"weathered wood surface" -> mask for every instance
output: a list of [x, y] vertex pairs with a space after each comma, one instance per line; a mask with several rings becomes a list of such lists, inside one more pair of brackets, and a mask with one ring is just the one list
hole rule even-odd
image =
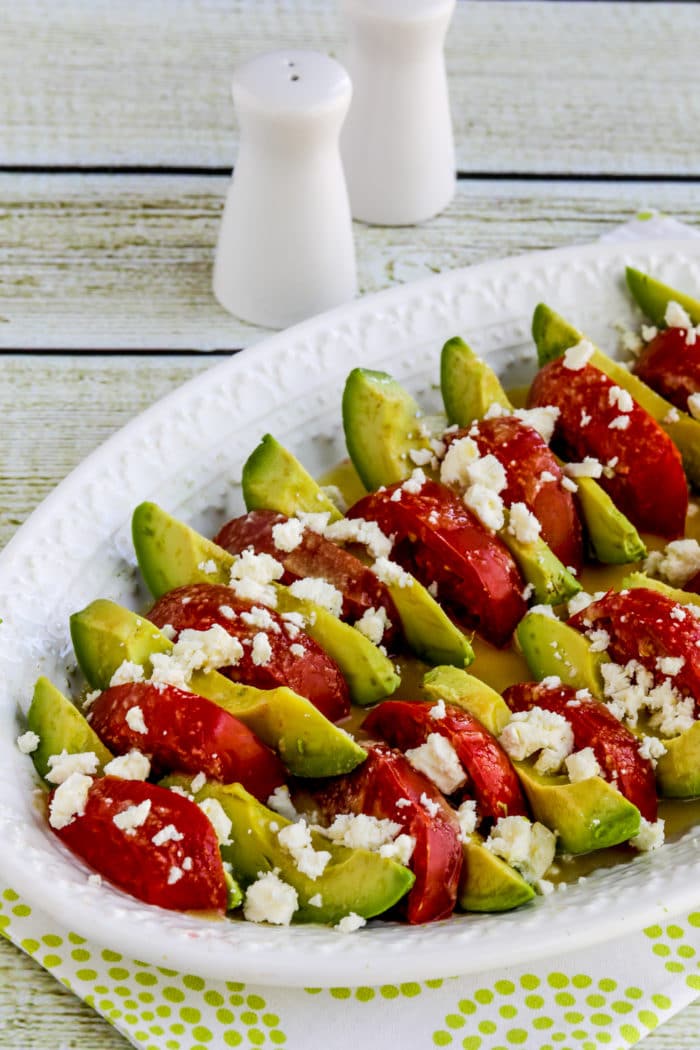
[[[0, 67], [0, 164], [230, 167], [235, 153], [236, 132], [229, 90], [231, 70], [240, 61], [273, 47], [300, 46], [330, 51], [342, 57], [344, 31], [337, 4], [321, 0], [159, 0], [139, 4], [111, 0], [1, 0], [2, 60]], [[700, 172], [700, 144], [694, 130], [700, 123], [700, 92], [695, 90], [700, 7], [691, 3], [571, 3], [459, 0], [448, 40], [447, 55], [459, 168], [466, 172], [573, 172], [696, 175]]]
[[[265, 332], [228, 316], [211, 295], [211, 265], [227, 178], [207, 176], [0, 175], [0, 349], [124, 349], [231, 350], [253, 342]], [[593, 241], [643, 208], [656, 207], [691, 223], [698, 223], [697, 188], [692, 184], [616, 182], [550, 182], [466, 180], [458, 182], [456, 199], [443, 214], [417, 228], [381, 228], [355, 224], [361, 292], [369, 292], [470, 263], [536, 249]]]

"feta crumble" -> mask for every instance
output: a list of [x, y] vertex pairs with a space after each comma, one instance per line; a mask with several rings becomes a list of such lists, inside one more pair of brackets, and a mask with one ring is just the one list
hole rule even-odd
[[653, 823], [644, 818], [641, 818], [639, 834], [630, 840], [630, 845], [639, 850], [645, 852], [654, 850], [663, 845], [665, 834], [664, 829], [666, 824], [662, 818]]
[[406, 751], [405, 756], [411, 765], [417, 770], [429, 777], [444, 794], [450, 795], [465, 783], [467, 778], [461, 762], [454, 748], [447, 738], [438, 733], [430, 733], [424, 743], [418, 747]]
[[51, 783], [59, 785], [66, 781], [72, 774], [77, 773], [93, 775], [98, 771], [98, 759], [95, 752], [69, 753], [64, 749], [60, 754], [48, 756], [48, 771], [45, 778]]
[[169, 684], [186, 690], [191, 677], [195, 670], [210, 671], [225, 666], [235, 666], [243, 656], [243, 648], [239, 640], [231, 635], [219, 624], [213, 624], [207, 631], [189, 629], [183, 630], [170, 653], [155, 653], [150, 657], [153, 670], [150, 680], [155, 683]]
[[40, 743], [40, 737], [34, 732], [29, 730], [17, 737], [16, 744], [19, 750], [23, 754], [28, 755], [36, 751]]
[[341, 592], [331, 584], [320, 578], [309, 577], [293, 581], [288, 590], [295, 597], [311, 601], [324, 608], [337, 618], [342, 614], [343, 596]]
[[199, 808], [209, 820], [215, 832], [218, 843], [223, 846], [230, 844], [231, 840], [232, 822], [225, 812], [219, 801], [214, 798], [206, 798], [198, 803]]
[[592, 747], [586, 747], [567, 756], [564, 761], [568, 776], [571, 783], [575, 783], [583, 781], [596, 776], [600, 776], [602, 772]]
[[366, 925], [366, 919], [353, 912], [351, 912], [341, 919], [333, 928], [342, 933], [351, 933], [356, 931]]
[[552, 863], [555, 853], [556, 838], [553, 832], [538, 822], [532, 823], [524, 816], [511, 816], [498, 819], [485, 843], [486, 848], [518, 870], [526, 881], [533, 883], [542, 878]]
[[245, 919], [254, 922], [266, 922], [276, 925], [289, 925], [295, 912], [298, 908], [298, 896], [296, 890], [279, 878], [279, 868], [272, 871], [259, 872], [256, 881], [251, 884], [246, 891], [243, 909]]
[[664, 317], [664, 321], [668, 327], [689, 329], [693, 327], [692, 322], [687, 312], [680, 304], [673, 300], [670, 300], [667, 305]]
[[59, 830], [69, 825], [75, 818], [83, 815], [85, 811], [89, 790], [93, 782], [92, 777], [79, 772], [74, 772], [57, 788], [51, 800], [49, 810], [49, 823], [54, 829]]
[[435, 817], [439, 811], [440, 808], [438, 803], [430, 798], [424, 791], [420, 797], [420, 803], [426, 811], [431, 817]]
[[510, 508], [508, 530], [516, 539], [519, 543], [526, 544], [534, 543], [539, 537], [541, 532], [541, 525], [539, 521], [523, 502], [517, 502], [512, 504]]
[[388, 557], [393, 547], [392, 540], [383, 533], [376, 522], [360, 518], [345, 518], [328, 525], [325, 530], [325, 537], [333, 542], [354, 542], [362, 544], [374, 558]]
[[380, 557], [373, 563], [372, 570], [379, 579], [388, 586], [397, 586], [401, 588], [413, 587], [413, 578], [409, 573], [404, 571], [398, 564], [384, 557]]
[[263, 632], [258, 632], [253, 636], [252, 653], [252, 661], [255, 666], [265, 666], [270, 660], [272, 656], [272, 648], [267, 634]]
[[566, 463], [563, 468], [565, 475], [570, 478], [582, 477], [599, 478], [603, 475], [603, 466], [598, 459], [587, 455], [581, 462], [576, 462]]
[[377, 851], [383, 846], [394, 841], [403, 828], [399, 823], [386, 818], [377, 818], [362, 813], [358, 814], [347, 813], [337, 815], [330, 827], [318, 829], [324, 836], [335, 843], [346, 847]]
[[384, 608], [380, 606], [379, 608], [372, 607], [365, 610], [361, 618], [355, 622], [354, 627], [374, 644], [378, 646], [381, 642], [385, 631], [391, 625]]
[[146, 821], [151, 809], [151, 799], [147, 799], [136, 805], [131, 805], [114, 815], [112, 819], [114, 824], [128, 835], [134, 835], [136, 829], [142, 826]]
[[650, 575], [659, 577], [669, 582], [673, 587], [681, 587], [694, 575], [700, 570], [700, 544], [694, 539], [683, 539], [670, 542], [662, 551], [651, 552], [643, 564], [644, 572]]
[[468, 841], [471, 834], [475, 831], [478, 821], [476, 801], [472, 799], [466, 799], [459, 807], [456, 812], [457, 818], [460, 828], [460, 837], [462, 842]]
[[291, 855], [297, 869], [302, 874], [315, 881], [323, 872], [331, 859], [330, 852], [323, 850], [316, 850], [313, 845], [310, 829], [304, 818], [297, 822], [287, 825], [279, 831], [277, 836], [280, 844]]
[[163, 827], [151, 837], [151, 841], [157, 848], [171, 842], [176, 842], [181, 841], [184, 837], [182, 833], [178, 831], [176, 827], [171, 823]]
[[475, 441], [469, 437], [463, 437], [452, 442], [449, 446], [441, 464], [440, 473], [440, 480], [447, 485], [457, 485], [465, 488], [469, 482], [469, 466], [480, 457], [479, 449]]
[[286, 785], [280, 785], [268, 798], [266, 802], [267, 807], [273, 810], [280, 815], [291, 821], [296, 821], [299, 816], [298, 812], [292, 802], [288, 786]]
[[151, 763], [149, 758], [136, 749], [132, 749], [127, 754], [118, 756], [113, 759], [104, 766], [104, 774], [128, 780], [146, 780], [150, 774]]
[[575, 371], [580, 371], [585, 367], [595, 351], [594, 347], [587, 339], [582, 339], [575, 345], [567, 349], [562, 359], [562, 363], [565, 368]]
[[473, 484], [466, 491], [463, 497], [463, 502], [479, 519], [486, 528], [494, 531], [498, 531], [503, 528], [505, 521], [505, 514], [503, 501], [496, 492], [482, 484]]
[[564, 759], [573, 751], [573, 731], [568, 721], [561, 714], [534, 707], [527, 711], [514, 713], [500, 735], [499, 741], [511, 758], [515, 760], [522, 760], [529, 757], [536, 752], [540, 752], [534, 767], [537, 772], [542, 774], [558, 772]]
[[552, 405], [529, 409], [515, 409], [513, 415], [526, 425], [537, 431], [548, 445], [551, 441], [560, 412], [558, 407]]
[[688, 396], [687, 403], [688, 411], [693, 418], [700, 419], [700, 393], [696, 392]]
[[110, 681], [110, 687], [144, 681], [144, 670], [142, 666], [130, 661], [124, 660], [115, 671]]
[[272, 537], [275, 548], [284, 553], [289, 553], [297, 549], [302, 542], [304, 533], [304, 527], [302, 522], [297, 518], [290, 518], [286, 521], [276, 523], [272, 528]]
[[634, 402], [629, 392], [621, 387], [614, 385], [609, 389], [608, 396], [608, 402], [611, 407], [617, 407], [621, 413], [630, 413], [634, 407]]

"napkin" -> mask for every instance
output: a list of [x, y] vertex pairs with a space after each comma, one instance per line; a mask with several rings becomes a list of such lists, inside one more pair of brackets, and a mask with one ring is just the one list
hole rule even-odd
[[[470, 976], [383, 986], [289, 989], [210, 980], [124, 957], [61, 927], [39, 909], [24, 902], [14, 888], [0, 885], [0, 931], [110, 1022], [139, 1050], [206, 1050], [284, 1047], [288, 1050], [348, 1050], [397, 1044], [416, 1050], [448, 1046], [465, 1050], [504, 1050], [537, 1045], [538, 1050], [622, 1050], [634, 1044], [700, 995], [700, 892], [697, 911], [596, 946], [517, 967], [505, 967]], [[605, 241], [700, 236], [699, 232], [656, 212], [646, 212], [601, 238]], [[362, 930], [341, 936], [367, 936], [370, 932]]]

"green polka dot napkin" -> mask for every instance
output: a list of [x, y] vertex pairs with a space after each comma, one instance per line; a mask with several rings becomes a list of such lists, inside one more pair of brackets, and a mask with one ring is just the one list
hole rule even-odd
[[357, 1046], [380, 1047], [401, 1040], [413, 1049], [448, 1047], [470, 1050], [510, 1050], [518, 1046], [537, 1046], [539, 1050], [620, 1050], [630, 1046], [700, 994], [700, 911], [607, 944], [524, 967], [485, 972], [476, 976], [372, 987], [317, 989], [284, 989], [214, 981], [137, 961], [94, 945], [55, 924], [40, 911], [25, 904], [14, 890], [7, 888], [0, 894], [0, 923], [3, 933], [101, 1014], [141, 1050], [210, 1050], [229, 1047], [285, 1047], [289, 1050], [356, 1050]]

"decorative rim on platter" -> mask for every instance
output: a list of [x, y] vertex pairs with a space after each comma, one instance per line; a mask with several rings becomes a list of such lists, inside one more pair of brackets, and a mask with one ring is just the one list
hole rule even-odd
[[506, 915], [462, 915], [421, 928], [377, 921], [351, 937], [323, 927], [276, 928], [232, 921], [211, 921], [149, 907], [107, 886], [88, 885], [87, 871], [50, 833], [35, 803], [32, 764], [17, 751], [18, 709], [26, 710], [35, 678], [43, 672], [67, 690], [76, 684], [68, 631], [68, 615], [99, 595], [137, 607], [144, 602], [129, 539], [130, 515], [137, 502], [150, 497], [201, 527], [211, 527], [242, 508], [239, 484], [241, 465], [264, 431], [270, 431], [293, 449], [313, 472], [330, 466], [344, 455], [340, 414], [341, 387], [350, 368], [358, 364], [389, 370], [430, 406], [436, 406], [439, 350], [446, 339], [459, 332], [513, 382], [533, 371], [534, 352], [529, 339], [530, 318], [537, 301], [548, 301], [607, 349], [617, 344], [613, 325], [639, 319], [623, 287], [624, 264], [631, 263], [678, 287], [700, 286], [700, 243], [653, 241], [555, 250], [483, 264], [368, 297], [280, 333], [190, 381], [138, 417], [83, 462], [41, 505], [0, 555], [0, 661], [3, 671], [0, 716], [0, 876], [31, 903], [76, 932], [134, 957], [208, 976], [290, 986], [371, 984], [448, 976], [517, 963], [607, 940], [697, 905], [700, 880], [700, 827], [653, 855], [640, 855], [617, 867], [598, 871], [579, 884]]

